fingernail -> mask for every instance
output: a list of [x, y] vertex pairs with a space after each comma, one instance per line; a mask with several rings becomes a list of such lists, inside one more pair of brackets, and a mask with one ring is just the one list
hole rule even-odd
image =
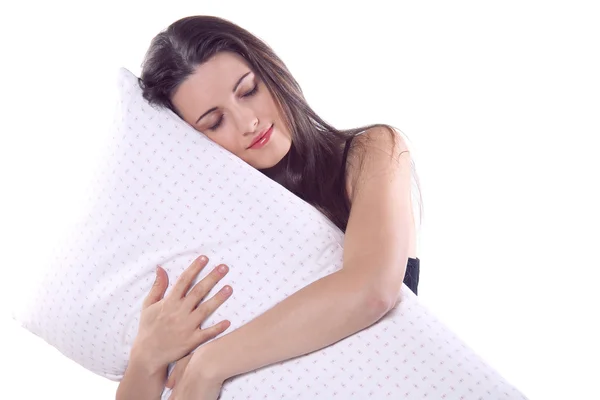
[[223, 273], [227, 272], [227, 266], [223, 265], [221, 265], [218, 269], [219, 272]]
[[203, 255], [202, 256], [201, 255], [199, 259], [201, 262], [205, 262], [207, 261], [207, 257]]
[[232, 290], [230, 286], [225, 286], [223, 289], [223, 293], [226, 294], [232, 293], [231, 292]]

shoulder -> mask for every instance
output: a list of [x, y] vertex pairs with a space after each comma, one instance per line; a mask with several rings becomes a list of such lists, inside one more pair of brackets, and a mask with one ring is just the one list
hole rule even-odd
[[408, 146], [403, 136], [395, 128], [379, 125], [367, 130], [353, 139], [348, 154], [346, 162], [346, 188], [351, 204], [358, 188], [374, 178], [397, 173], [401, 170], [405, 170], [407, 165], [410, 167], [410, 154]]

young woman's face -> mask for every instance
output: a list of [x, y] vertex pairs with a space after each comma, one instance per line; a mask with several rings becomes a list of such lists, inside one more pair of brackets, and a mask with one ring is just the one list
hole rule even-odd
[[257, 169], [269, 168], [278, 163], [289, 151], [291, 144], [291, 134], [284, 125], [281, 114], [266, 86], [251, 70], [241, 56], [228, 52], [221, 52], [195, 69], [194, 73], [185, 80], [176, 90], [171, 100], [181, 117], [193, 127], [221, 146]]

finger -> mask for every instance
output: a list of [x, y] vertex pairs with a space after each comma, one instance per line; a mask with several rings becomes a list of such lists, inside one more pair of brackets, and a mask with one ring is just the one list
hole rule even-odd
[[165, 270], [161, 267], [157, 265], [156, 273], [156, 277], [153, 285], [149, 293], [146, 297], [143, 302], [142, 308], [144, 309], [157, 302], [161, 300], [163, 297], [167, 287], [168, 287], [168, 275]]
[[192, 354], [190, 354], [177, 361], [167, 381], [165, 386], [168, 388], [173, 389], [176, 384], [180, 379], [185, 369], [191, 358]]
[[217, 293], [213, 297], [206, 301], [198, 305], [196, 309], [192, 313], [192, 319], [197, 325], [201, 325], [207, 318], [231, 296], [232, 292], [231, 286], [226, 285]]
[[229, 268], [225, 265], [221, 265], [217, 267], [209, 274], [194, 286], [186, 296], [185, 305], [190, 311], [194, 309], [198, 304], [228, 272]]
[[208, 259], [206, 256], [202, 255], [195, 260], [186, 270], [184, 270], [173, 287], [170, 296], [174, 296], [174, 298], [178, 299], [183, 297], [198, 274], [206, 265], [208, 263]]
[[231, 326], [230, 321], [224, 320], [208, 328], [202, 329], [198, 329], [195, 335], [196, 343], [199, 345], [203, 344], [209, 340], [214, 338], [223, 332]]

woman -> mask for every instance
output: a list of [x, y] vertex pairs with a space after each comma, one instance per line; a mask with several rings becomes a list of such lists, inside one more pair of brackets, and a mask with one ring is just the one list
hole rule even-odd
[[[175, 386], [172, 396], [177, 399], [217, 399], [224, 379], [323, 348], [373, 324], [395, 306], [403, 281], [416, 295], [419, 275], [419, 261], [416, 257], [416, 236], [411, 201], [410, 173], [414, 167], [402, 136], [388, 125], [374, 125], [348, 130], [339, 130], [326, 123], [307, 104], [298, 85], [284, 64], [265, 43], [236, 25], [216, 17], [199, 16], [180, 19], [154, 38], [146, 56], [140, 81], [146, 100], [153, 104], [171, 109], [192, 127], [317, 208], [344, 232], [344, 265], [341, 271], [314, 282], [240, 328], [197, 349], [195, 353], [178, 361], [168, 386]], [[151, 329], [143, 332], [140, 324], [140, 335], [151, 337]], [[351, 301], [339, 301], [351, 292]]]

